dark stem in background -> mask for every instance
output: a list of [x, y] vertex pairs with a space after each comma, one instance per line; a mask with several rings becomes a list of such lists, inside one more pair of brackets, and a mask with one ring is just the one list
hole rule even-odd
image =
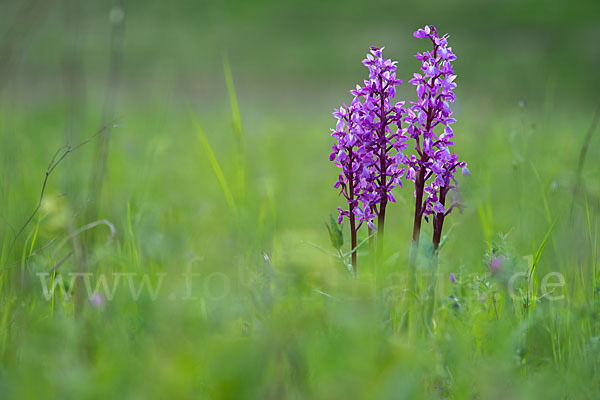
[[580, 153], [576, 175], [576, 180], [575, 185], [573, 189], [573, 193], [570, 211], [570, 221], [573, 222], [574, 207], [575, 205], [576, 197], [580, 189], [582, 177], [582, 172], [584, 163], [592, 136], [600, 120], [600, 103], [599, 103], [592, 121], [592, 123], [583, 143]]
[[[116, 0], [110, 12], [110, 20], [112, 24], [110, 62], [106, 91], [103, 108], [102, 121], [103, 124], [114, 118], [115, 101], [118, 87], [121, 79], [121, 70], [123, 50], [123, 41], [125, 12], [123, 0]], [[88, 220], [96, 220], [101, 196], [109, 149], [110, 128], [100, 137], [96, 148], [94, 162], [92, 169], [90, 183], [90, 199], [91, 203], [87, 215]]]
[[[73, 142], [74, 133], [83, 131], [85, 116], [85, 104], [86, 96], [83, 61], [81, 51], [81, 40], [82, 2], [78, 0], [66, 0], [64, 3], [64, 21], [67, 32], [64, 49], [61, 61], [62, 77], [65, 99], [65, 143]], [[64, 191], [70, 194], [72, 188], [68, 186], [64, 186]]]
[[39, 27], [44, 18], [48, 16], [47, 8], [52, 2], [37, 0], [26, 0], [20, 2], [20, 6], [18, 11], [8, 27], [3, 27], [3, 34], [0, 43], [0, 91], [10, 78], [10, 70], [16, 59], [24, 47], [23, 43], [26, 42], [27, 37]]
[[[434, 214], [433, 223], [433, 251], [436, 255], [440, 243], [442, 230], [443, 230], [443, 225], [445, 217], [445, 212], [443, 212]], [[447, 186], [440, 189], [440, 196], [439, 201], [445, 208], [446, 197], [448, 190]]]
[[[81, 25], [84, 21], [82, 10], [84, 3], [79, 0], [65, 0], [63, 4], [65, 27], [68, 33], [65, 38], [65, 44], [61, 62], [63, 83], [65, 99], [65, 127], [64, 134], [66, 143], [72, 142], [74, 134], [83, 131], [85, 116], [85, 102], [86, 96], [83, 60], [81, 52]], [[87, 259], [84, 253], [84, 248], [79, 235], [73, 235], [76, 229], [74, 217], [67, 225], [73, 248], [72, 253], [75, 257], [78, 271], [83, 272], [88, 271]], [[81, 196], [80, 189], [74, 184], [74, 180], [67, 175], [63, 179], [62, 186], [68, 202], [72, 207], [79, 202]], [[78, 300], [74, 302], [76, 309], [81, 309], [83, 302], [83, 291], [76, 291], [75, 295]], [[68, 169], [75, 168], [67, 159], [65, 162]]]

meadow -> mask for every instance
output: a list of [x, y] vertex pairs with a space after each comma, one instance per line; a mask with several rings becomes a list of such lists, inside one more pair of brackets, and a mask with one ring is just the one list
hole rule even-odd
[[[599, 282], [600, 158], [600, 74], [600, 8], [594, 1], [544, 2], [431, 1], [422, 3], [338, 1], [273, 2], [212, 1], [52, 1], [2, 1], [0, 33], [0, 398], [147, 399], [231, 398], [548, 399], [597, 399], [600, 395], [600, 286]], [[355, 277], [337, 257], [327, 227], [344, 202], [334, 187], [339, 171], [330, 160], [334, 109], [352, 100], [349, 90], [368, 77], [362, 62], [371, 45], [385, 46], [385, 56], [398, 61], [399, 99], [416, 100], [415, 88], [408, 83], [421, 64], [413, 57], [424, 45], [411, 34], [429, 23], [450, 36], [458, 85], [453, 106], [455, 151], [469, 164], [470, 176], [458, 176], [462, 208], [448, 216], [438, 256], [430, 257], [431, 224], [424, 223], [415, 290], [411, 287], [410, 260], [414, 202], [412, 181], [393, 191], [397, 202], [388, 204], [384, 247], [377, 258], [367, 242], [358, 249], [358, 270]], [[350, 252], [348, 224], [345, 220], [343, 252]], [[499, 271], [489, 266], [498, 254], [504, 258]], [[363, 228], [358, 241], [368, 240]]]

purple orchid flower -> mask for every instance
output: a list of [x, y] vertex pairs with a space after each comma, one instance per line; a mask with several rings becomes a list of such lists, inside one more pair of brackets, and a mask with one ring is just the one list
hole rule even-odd
[[[353, 99], [350, 106], [343, 106], [333, 114], [337, 121], [336, 128], [332, 134], [338, 141], [333, 147], [333, 152], [330, 157], [342, 171], [335, 186], [345, 198], [348, 203], [348, 210], [339, 208], [339, 223], [345, 216], [350, 220], [352, 241], [352, 249], [356, 246], [356, 232], [365, 221], [371, 230], [375, 230], [374, 218], [378, 219], [378, 237], [382, 238], [387, 203], [396, 201], [391, 191], [401, 183], [401, 179], [405, 172], [403, 151], [407, 146], [406, 130], [401, 127], [405, 111], [404, 102], [393, 103], [393, 99], [396, 93], [396, 87], [403, 82], [396, 77], [396, 62], [384, 58], [382, 54], [383, 48], [372, 47], [363, 62], [369, 71], [369, 77], [362, 86], [358, 85], [351, 92]], [[354, 251], [352, 255], [353, 266], [356, 270], [356, 256]]]
[[453, 143], [454, 132], [451, 126], [455, 121], [450, 106], [456, 99], [454, 92], [456, 76], [452, 64], [456, 57], [448, 45], [449, 34], [439, 37], [434, 26], [427, 26], [423, 29], [418, 29], [413, 36], [419, 39], [429, 39], [433, 45], [433, 50], [419, 53], [415, 56], [421, 63], [421, 72], [415, 74], [410, 83], [416, 87], [417, 99], [407, 111], [404, 121], [408, 124], [407, 133], [415, 142], [416, 155], [406, 159], [408, 171], [406, 176], [415, 182], [415, 210], [413, 230], [413, 244], [418, 245], [422, 219], [428, 220], [428, 216], [433, 215], [434, 238], [433, 236], [434, 252], [439, 246], [444, 219], [458, 203], [446, 205], [448, 192], [456, 187], [455, 174], [458, 168], [462, 168], [463, 174], [468, 176], [469, 172], [464, 161], [459, 161], [457, 156], [450, 150]]

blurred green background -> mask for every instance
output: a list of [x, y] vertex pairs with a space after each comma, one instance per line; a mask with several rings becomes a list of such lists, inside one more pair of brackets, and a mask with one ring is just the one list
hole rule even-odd
[[[422, 2], [346, 1], [77, 1], [3, 0], [0, 5], [0, 205], [0, 397], [22, 398], [462, 398], [594, 398], [599, 388], [598, 224], [600, 205], [599, 133], [592, 134], [580, 177], [577, 173], [580, 152], [599, 105], [600, 3], [593, 1], [426, 1]], [[425, 45], [411, 34], [428, 23], [451, 35], [450, 42], [457, 56], [456, 151], [468, 163], [472, 176], [459, 182], [466, 209], [448, 218], [448, 238], [440, 257], [439, 297], [434, 317], [436, 328], [430, 335], [411, 335], [401, 329], [403, 301], [372, 283], [406, 271], [411, 229], [412, 187], [407, 184], [390, 210], [384, 261], [376, 273], [364, 255], [358, 279], [351, 279], [341, 265], [306, 242], [330, 248], [325, 222], [341, 203], [333, 184], [338, 172], [328, 160], [333, 108], [351, 100], [348, 91], [367, 77], [361, 61], [371, 45], [385, 46], [384, 55], [398, 61], [399, 98], [415, 99], [413, 87], [407, 83], [419, 66], [413, 55]], [[479, 279], [491, 279], [481, 258], [496, 234], [510, 232], [508, 245], [517, 259], [536, 253], [555, 218], [557, 223], [539, 261], [538, 275], [559, 270], [565, 277], [564, 302], [543, 302], [528, 313], [506, 303], [498, 316], [488, 292], [483, 303]], [[44, 301], [36, 274], [54, 267], [69, 250], [74, 254], [57, 270], [65, 275], [68, 271], [168, 273], [159, 299], [132, 301], [124, 286], [114, 299], [98, 309], [83, 294]], [[116, 124], [104, 153], [98, 139], [69, 154], [51, 175], [39, 213], [14, 239], [37, 204], [47, 164], [61, 144], [79, 144], [105, 123]], [[220, 166], [235, 205], [233, 212], [192, 121], [196, 118]], [[178, 301], [186, 289], [180, 275], [190, 263], [202, 276], [194, 287], [197, 301]], [[116, 236], [109, 242], [105, 226], [74, 235], [80, 227], [104, 218], [116, 227]], [[224, 288], [205, 284], [213, 272], [223, 273], [229, 285], [223, 298], [208, 295]], [[225, 80], [230, 67], [240, 114], [240, 124]], [[97, 154], [108, 154], [100, 190], [92, 182], [101, 167]], [[446, 281], [450, 271], [461, 275], [460, 289]], [[446, 300], [453, 293], [464, 307], [458, 313]], [[499, 300], [506, 295], [496, 281]], [[400, 293], [406, 284], [393, 281]]]

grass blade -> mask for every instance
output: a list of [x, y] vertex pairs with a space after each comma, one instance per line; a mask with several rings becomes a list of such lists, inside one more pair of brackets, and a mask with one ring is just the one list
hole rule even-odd
[[242, 131], [241, 118], [234, 84], [230, 66], [227, 56], [223, 56], [223, 67], [230, 105], [232, 113], [234, 133], [241, 144], [242, 138]]
[[531, 268], [529, 272], [529, 279], [532, 279], [538, 264], [547, 242], [549, 239], [556, 224], [558, 217], [556, 217], [554, 221], [549, 228], [546, 234], [537, 250], [533, 260]]
[[239, 198], [244, 199], [245, 191], [245, 174], [246, 176], [245, 167], [244, 143], [241, 117], [231, 70], [228, 59], [225, 55], [223, 58], [223, 67], [228, 95], [230, 102], [230, 106], [232, 114], [234, 136], [235, 142], [235, 163], [237, 171], [236, 181]]
[[490, 219], [492, 218], [488, 218], [488, 214], [489, 208], [484, 209], [482, 202], [479, 202], [477, 207], [483, 232], [486, 242], [491, 242], [491, 235], [492, 229]]
[[194, 124], [194, 128], [199, 138], [205, 153], [208, 159], [220, 185], [227, 203], [234, 215], [237, 214], [237, 210], [235, 202], [227, 181], [223, 173], [222, 169], [206, 136], [197, 119], [191, 111], [190, 116]]

